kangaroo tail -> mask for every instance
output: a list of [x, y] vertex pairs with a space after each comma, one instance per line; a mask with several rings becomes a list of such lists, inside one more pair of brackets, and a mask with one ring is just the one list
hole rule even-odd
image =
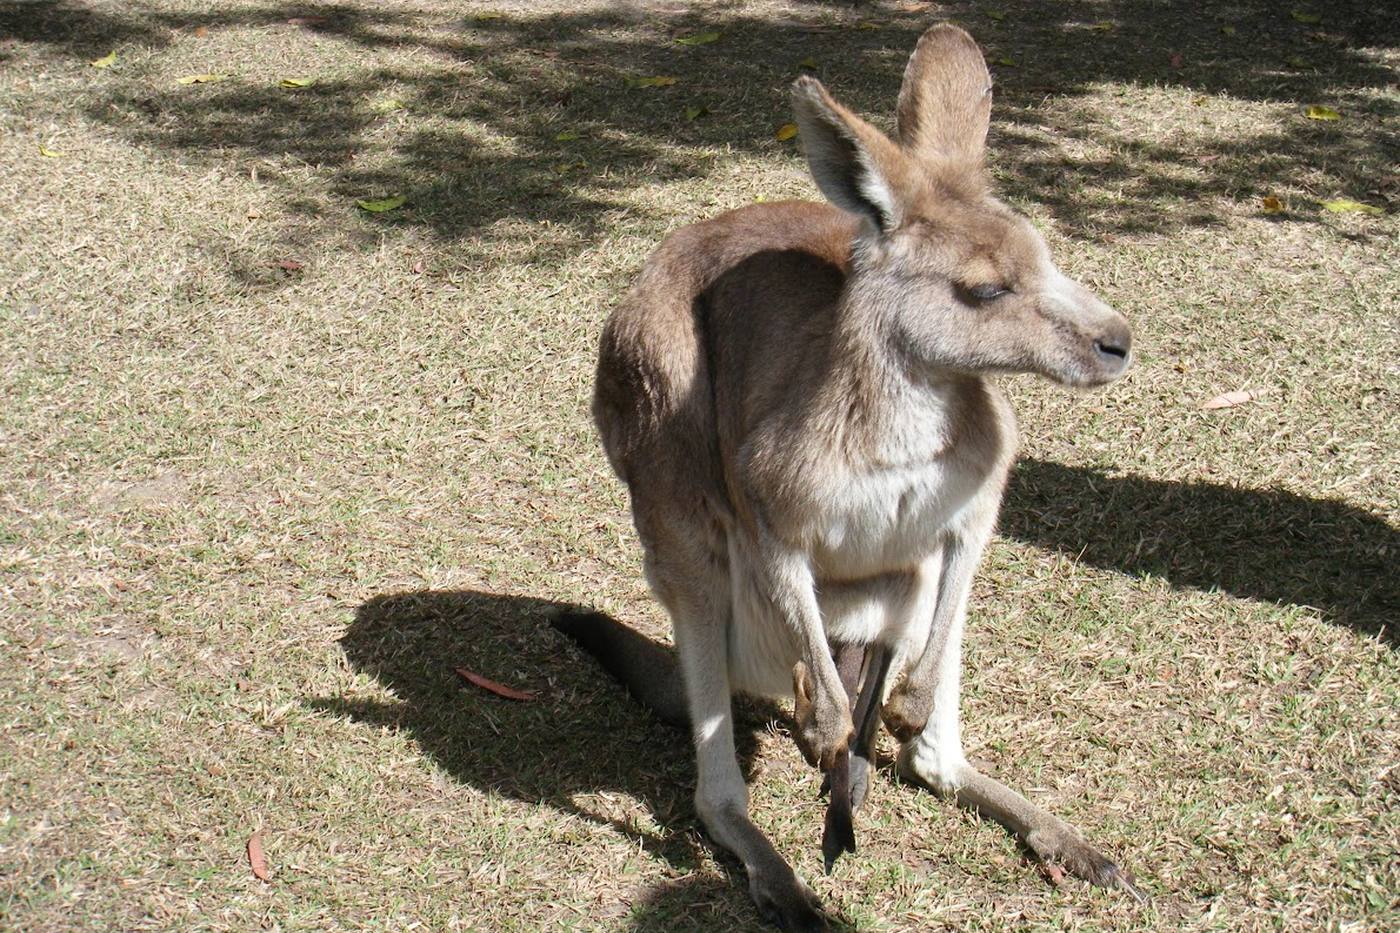
[[639, 703], [648, 708], [663, 722], [679, 728], [689, 728], [690, 720], [677, 660], [673, 651], [598, 611], [563, 611], [551, 620], [551, 624], [597, 660], [603, 669], [623, 685]]

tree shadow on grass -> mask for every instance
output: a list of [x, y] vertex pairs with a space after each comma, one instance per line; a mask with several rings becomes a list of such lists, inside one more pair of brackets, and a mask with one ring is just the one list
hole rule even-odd
[[[642, 894], [632, 908], [631, 924], [637, 930], [675, 930], [678, 915], [687, 918], [678, 928], [740, 928], [757, 923], [741, 867], [721, 853], [721, 877], [702, 869], [691, 798], [696, 780], [689, 736], [654, 719], [548, 624], [553, 613], [579, 608], [535, 598], [470, 591], [417, 591], [378, 596], [362, 604], [340, 643], [351, 665], [393, 691], [398, 702], [317, 697], [309, 704], [363, 724], [404, 730], [456, 780], [479, 790], [554, 809], [609, 827], [670, 866], [678, 879]], [[741, 701], [736, 704], [736, 739], [746, 774], [753, 772], [760, 734], [779, 713], [769, 704]], [[452, 670], [458, 666], [539, 694], [535, 702], [512, 702], [465, 684]], [[616, 802], [619, 795], [640, 802], [647, 812], [644, 817], [628, 816]]]
[[1400, 530], [1378, 517], [1342, 502], [1304, 497], [1279, 490], [1250, 490], [1209, 483], [1166, 482], [1136, 477], [1112, 477], [1093, 469], [1030, 459], [1020, 462], [1011, 477], [1002, 514], [1002, 535], [1067, 553], [1093, 566], [1139, 576], [1153, 575], [1178, 586], [1223, 591], [1239, 597], [1313, 607], [1330, 621], [1385, 640], [1393, 649], [1400, 640], [1400, 573]]
[[[299, 4], [254, 2], [203, 13], [175, 13], [134, 3], [121, 13], [97, 12], [73, 3], [0, 5], [0, 21], [18, 41], [71, 57], [102, 54], [117, 42], [159, 47], [190, 39], [192, 29], [256, 29], [270, 41], [293, 42], [302, 32], [343, 45], [360, 70], [294, 93], [248, 79], [189, 89], [111, 74], [87, 109], [90, 120], [114, 125], [140, 144], [222, 164], [281, 158], [316, 169], [314, 186], [353, 213], [350, 199], [404, 193], [410, 202], [392, 215], [354, 220], [367, 234], [384, 225], [423, 227], [448, 240], [529, 240], [547, 223], [580, 245], [605, 228], [637, 185], [710, 174], [716, 152], [798, 154], [773, 138], [773, 129], [790, 119], [787, 87], [808, 59], [838, 95], [887, 124], [907, 54], [933, 14], [889, 3], [814, 2], [792, 14], [760, 14], [732, 8], [594, 7], [574, 12], [510, 12], [485, 19], [377, 4], [343, 3], [308, 10]], [[1320, 22], [1299, 22], [1288, 5], [1255, 0], [1208, 11], [1196, 3], [1155, 0], [1005, 0], [991, 19], [983, 5], [970, 1], [941, 4], [937, 13], [966, 24], [988, 51], [998, 89], [992, 144], [1007, 195], [1044, 204], [1067, 235], [1100, 240], [1127, 233], [1164, 232], [1221, 222], [1219, 202], [1290, 190], [1297, 208], [1343, 193], [1384, 203], [1394, 196], [1395, 143], [1385, 127], [1397, 108], [1383, 92], [1395, 79], [1382, 54], [1400, 44], [1400, 16], [1371, 1], [1340, 0], [1319, 6]], [[1152, 136], [1116, 127], [1087, 100], [1108, 84], [1130, 91], [1162, 87], [1294, 106], [1292, 114], [1250, 125]], [[303, 173], [263, 175], [291, 203], [309, 184]], [[1323, 124], [1303, 118], [1302, 104], [1341, 106], [1345, 123]], [[720, 42], [688, 49], [673, 39], [702, 28], [723, 31]], [[652, 74], [677, 78], [670, 87], [630, 88], [626, 80]], [[404, 111], [379, 113], [370, 101], [384, 91], [402, 98]], [[345, 218], [321, 216], [324, 235], [341, 236]], [[530, 231], [492, 228], [499, 221], [525, 221]], [[701, 106], [708, 115], [687, 120], [685, 108]], [[1298, 223], [1310, 210], [1284, 216]]]

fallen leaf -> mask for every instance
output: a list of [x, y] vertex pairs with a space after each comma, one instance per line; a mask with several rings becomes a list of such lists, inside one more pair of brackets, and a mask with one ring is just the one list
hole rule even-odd
[[1258, 398], [1266, 393], [1267, 389], [1261, 388], [1252, 390], [1238, 390], [1224, 393], [1211, 399], [1200, 406], [1202, 410], [1214, 410], [1234, 407]]
[[309, 87], [316, 83], [316, 79], [312, 78], [284, 78], [280, 80], [279, 85], [283, 88], [293, 89]]
[[210, 30], [205, 26], [199, 26], [194, 28], [193, 35], [198, 38], [203, 38], [208, 36]]
[[253, 875], [260, 880], [266, 882], [270, 880], [270, 875], [259, 832], [254, 832], [247, 841], [247, 854]]
[[207, 73], [203, 74], [190, 75], [178, 78], [176, 83], [183, 85], [190, 85], [219, 82], [227, 79], [230, 75], [219, 73]]
[[492, 680], [467, 669], [463, 667], [455, 667], [454, 670], [457, 675], [468, 682], [505, 698], [520, 701], [532, 701], [537, 698], [535, 693], [515, 689]]
[[1181, 69], [1184, 61], [1182, 53], [1174, 52], [1169, 55], [1169, 64], [1172, 69]]
[[406, 203], [406, 195], [395, 195], [388, 198], [375, 200], [356, 200], [357, 206], [363, 210], [373, 213], [380, 213], [394, 210]]
[[311, 26], [322, 25], [328, 22], [328, 17], [324, 16], [316, 16], [302, 16], [292, 17], [286, 20], [287, 25], [300, 26]]
[[568, 142], [580, 139], [580, 132], [572, 130], [564, 130], [556, 134], [554, 138], [556, 142]]
[[1295, 9], [1290, 12], [1291, 18], [1300, 23], [1312, 25], [1317, 24], [1322, 22], [1322, 16], [1318, 14], [1302, 10]]
[[818, 64], [815, 58], [811, 56], [807, 56], [797, 63], [798, 67], [803, 69], [816, 70], [818, 66]]
[[1089, 29], [1095, 31], [1107, 32], [1115, 29], [1117, 24], [1111, 21], [1100, 21], [1090, 24]]
[[868, 21], [861, 21], [856, 24], [856, 29], [869, 31], [870, 30], [876, 30], [880, 28], [880, 24]]
[[1285, 203], [1276, 196], [1270, 195], [1263, 198], [1261, 204], [1262, 209], [1265, 214], [1279, 214], [1284, 212], [1286, 208]]
[[1018, 67], [1017, 62], [1013, 59], [1005, 56], [996, 59], [994, 63], [1001, 66], [1008, 67]]
[[420, 259], [411, 267], [411, 271], [419, 275], [425, 274], [425, 265], [424, 261]]
[[1060, 887], [1064, 885], [1066, 880], [1066, 872], [1061, 866], [1053, 862], [1040, 862], [1040, 867], [1042, 872], [1051, 885], [1055, 887]]
[[300, 261], [288, 259], [284, 259], [269, 263], [273, 266], [287, 272], [295, 272], [303, 270], [304, 264]]
[[105, 69], [111, 67], [117, 60], [117, 54], [115, 50], [102, 57], [89, 62], [90, 67]]
[[38, 149], [39, 153], [42, 157], [53, 158], [61, 158], [64, 154], [60, 151], [50, 149], [40, 143]]
[[252, 220], [261, 218], [263, 216], [261, 211], [256, 208], [251, 208], [246, 211], [245, 218]]
[[1205, 104], [1208, 98], [1204, 96], [1195, 96], [1191, 101], [1192, 106], [1201, 106]]
[[722, 37], [722, 33], [718, 31], [711, 31], [675, 39], [678, 44], [691, 47], [704, 45], [716, 42]]
[[986, 16], [991, 19], [998, 22], [1004, 21], [1006, 17], [1006, 13], [999, 11], [987, 11]]
[[1220, 32], [1228, 37], [1234, 37], [1237, 33], [1237, 27], [1230, 25], [1221, 26]]
[[676, 84], [679, 79], [669, 76], [652, 76], [650, 77], [629, 77], [627, 80], [628, 85], [635, 88], [668, 87]]
[[1385, 214], [1384, 209], [1347, 198], [1339, 198], [1322, 202], [1323, 208], [1330, 212], [1357, 212], [1375, 215]]
[[401, 110], [406, 109], [404, 102], [397, 98], [390, 97], [375, 100], [371, 103], [371, 107], [375, 112], [382, 113], [389, 113]]
[[1320, 105], [1310, 105], [1305, 112], [1306, 117], [1313, 120], [1326, 121], [1339, 121], [1342, 113], [1332, 108]]
[[779, 127], [775, 134], [776, 139], [780, 141], [785, 141], [790, 140], [798, 135], [799, 129], [795, 123], [786, 123]]
[[694, 105], [685, 107], [684, 118], [688, 121], [694, 121], [710, 113], [708, 107], [701, 105], [697, 106]]
[[1305, 69], [1309, 67], [1308, 61], [1300, 56], [1290, 56], [1284, 59], [1284, 63], [1290, 67], [1296, 69]]
[[587, 164], [584, 160], [579, 159], [568, 162], [560, 163], [554, 166], [555, 173], [564, 174], [576, 170], [586, 168]]

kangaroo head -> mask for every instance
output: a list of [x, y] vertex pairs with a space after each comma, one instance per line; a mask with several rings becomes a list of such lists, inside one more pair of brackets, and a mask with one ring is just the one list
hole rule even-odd
[[1131, 334], [1126, 320], [1087, 289], [1056, 269], [1044, 240], [1031, 223], [989, 194], [982, 165], [991, 103], [991, 80], [980, 50], [965, 30], [940, 24], [924, 33], [909, 61], [897, 103], [897, 143], [835, 101], [818, 80], [803, 76], [793, 86], [794, 107], [811, 173], [824, 194], [833, 204], [862, 218], [846, 300], [872, 311], [910, 366], [944, 370], [1033, 372], [1070, 386], [1097, 386], [1116, 380], [1129, 366]]

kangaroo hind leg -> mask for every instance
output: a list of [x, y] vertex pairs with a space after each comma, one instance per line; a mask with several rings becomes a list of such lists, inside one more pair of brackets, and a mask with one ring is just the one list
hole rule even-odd
[[732, 617], [728, 576], [713, 557], [690, 554], [672, 555], [678, 559], [663, 562], [660, 555], [648, 548], [648, 577], [671, 617], [696, 753], [697, 771], [696, 810], [712, 839], [740, 859], [747, 873], [752, 897], [764, 918], [787, 930], [823, 931], [829, 928], [816, 897], [748, 816], [748, 792], [735, 749], [727, 632]]

